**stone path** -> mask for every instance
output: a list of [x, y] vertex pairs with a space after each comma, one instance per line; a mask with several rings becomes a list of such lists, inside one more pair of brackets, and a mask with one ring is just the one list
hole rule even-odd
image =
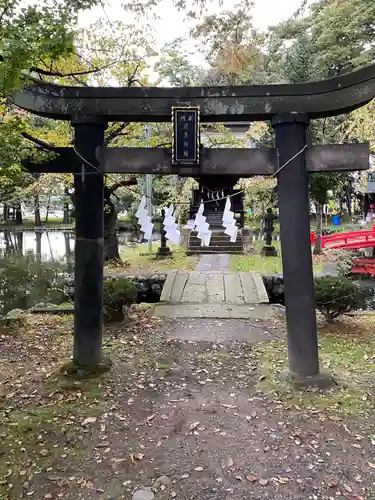
[[272, 308], [264, 308], [269, 301], [261, 276], [255, 272], [237, 273], [226, 271], [196, 271], [192, 272], [182, 271], [171, 271], [168, 275], [161, 296], [161, 302], [155, 307], [155, 315], [165, 317], [227, 318], [256, 318], [261, 317], [266, 319], [272, 315]]
[[202, 343], [217, 343], [225, 345], [233, 341], [255, 343], [270, 340], [276, 340], [284, 336], [284, 332], [276, 316], [270, 321], [264, 321], [260, 319], [233, 319], [179, 318], [172, 318], [167, 320], [162, 327], [164, 332], [168, 338], [191, 342], [199, 342], [202, 348]]
[[229, 267], [229, 261], [230, 257], [229, 254], [207, 254], [201, 256], [199, 261], [196, 267], [196, 271], [227, 271]]
[[205, 272], [171, 271], [168, 275], [161, 296], [161, 301], [174, 304], [178, 303], [199, 304], [218, 304], [222, 305], [224, 303], [236, 305], [268, 303], [269, 301], [261, 276], [255, 272], [232, 272], [227, 271], [221, 272], [217, 271]]

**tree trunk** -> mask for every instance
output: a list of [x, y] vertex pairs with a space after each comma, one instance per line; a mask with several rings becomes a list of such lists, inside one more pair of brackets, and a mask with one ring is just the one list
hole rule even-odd
[[352, 216], [352, 197], [350, 192], [348, 191], [346, 194], [346, 203], [349, 216]]
[[70, 216], [69, 211], [69, 192], [67, 187], [65, 187], [64, 190], [64, 205], [63, 220], [63, 224], [69, 224], [69, 220]]
[[42, 234], [39, 230], [35, 233], [36, 239], [36, 260], [39, 264], [41, 262], [42, 246], [41, 244]]
[[105, 199], [104, 222], [104, 261], [115, 260], [120, 260], [117, 237], [116, 230], [117, 215], [117, 211], [113, 203], [110, 199]]
[[50, 205], [50, 198], [51, 198], [49, 195], [46, 207], [46, 210], [45, 221], [48, 222], [49, 211]]
[[71, 272], [73, 269], [73, 256], [70, 247], [70, 241], [69, 234], [68, 232], [64, 232], [65, 247], [65, 251], [67, 266], [68, 271]]
[[3, 216], [4, 222], [7, 222], [9, 218], [9, 209], [8, 205], [4, 203], [3, 206]]
[[5, 231], [4, 233], [5, 245], [5, 251], [6, 255], [11, 255], [13, 252], [14, 246], [13, 248], [13, 243], [11, 237], [11, 236], [8, 231]]
[[35, 225], [37, 226], [41, 226], [40, 206], [39, 203], [39, 196], [37, 193], [34, 198], [34, 205], [35, 221]]
[[23, 232], [20, 231], [15, 233], [15, 250], [18, 254], [23, 255]]
[[22, 216], [21, 206], [19, 203], [16, 208], [15, 215], [15, 220], [16, 224], [22, 224], [23, 221]]
[[316, 221], [317, 225], [316, 234], [316, 242], [314, 248], [314, 253], [315, 255], [323, 253], [322, 252], [322, 213], [323, 205], [319, 203], [316, 203]]

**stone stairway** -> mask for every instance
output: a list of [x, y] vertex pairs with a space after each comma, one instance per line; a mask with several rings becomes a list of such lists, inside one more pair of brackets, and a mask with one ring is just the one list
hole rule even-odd
[[203, 215], [206, 217], [206, 220], [209, 224], [211, 229], [218, 229], [222, 227], [222, 222], [223, 212], [207, 211], [205, 211]]
[[187, 252], [188, 255], [199, 254], [211, 254], [215, 253], [224, 254], [228, 253], [233, 254], [239, 254], [244, 252], [244, 250], [241, 232], [238, 233], [236, 243], [230, 243], [230, 237], [224, 233], [224, 230], [216, 230], [212, 228], [212, 232], [210, 244], [208, 247], [201, 246], [201, 240], [197, 236], [197, 232], [190, 232], [189, 241]]

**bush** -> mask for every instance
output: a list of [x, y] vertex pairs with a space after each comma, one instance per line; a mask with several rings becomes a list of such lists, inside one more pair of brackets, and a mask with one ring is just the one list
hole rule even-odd
[[26, 321], [25, 314], [21, 309], [13, 309], [7, 313], [5, 317], [2, 317], [1, 322], [1, 324], [7, 327], [15, 327], [17, 328], [25, 325]]
[[358, 309], [363, 303], [363, 295], [357, 285], [347, 278], [332, 276], [322, 276], [315, 279], [316, 308], [324, 315], [328, 322], [332, 322], [336, 318], [355, 309]]
[[345, 277], [350, 276], [354, 260], [358, 257], [358, 252], [355, 251], [336, 249], [332, 250], [327, 250], [327, 256], [328, 254], [331, 260], [336, 263], [337, 269], [337, 275]]
[[132, 281], [125, 279], [108, 278], [104, 280], [104, 306], [106, 319], [109, 321], [124, 319], [124, 306], [130, 305], [136, 301], [137, 295], [136, 286]]
[[58, 303], [66, 300], [66, 294], [64, 288], [66, 266], [58, 263], [39, 262], [31, 253], [24, 256], [17, 255], [8, 255], [0, 257], [0, 314], [5, 314], [11, 310], [16, 309], [27, 309], [39, 302], [49, 302]]

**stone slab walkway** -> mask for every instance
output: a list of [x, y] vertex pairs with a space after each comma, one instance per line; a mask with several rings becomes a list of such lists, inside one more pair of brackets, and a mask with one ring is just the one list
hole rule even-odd
[[268, 305], [269, 300], [261, 276], [256, 272], [234, 273], [227, 271], [196, 271], [192, 272], [182, 271], [171, 271], [168, 275], [161, 296], [161, 301], [155, 308], [155, 315], [163, 317], [216, 318], [260, 318], [269, 319], [275, 312], [272, 307]]
[[266, 321], [273, 318], [275, 314], [280, 315], [280, 310], [276, 305], [262, 304], [249, 305], [207, 304], [159, 304], [155, 306], [154, 312], [155, 316], [169, 318], [211, 318], [234, 319], [260, 319]]
[[238, 305], [268, 303], [269, 301], [261, 276], [255, 272], [244, 272], [232, 273], [228, 271], [221, 272], [217, 271], [192, 272], [182, 271], [171, 271], [168, 275], [161, 296], [161, 301], [173, 304], [179, 303], [196, 304], [234, 304]]
[[230, 258], [229, 254], [211, 254], [213, 255], [207, 254], [209, 255], [202, 255], [196, 267], [196, 271], [227, 271], [229, 267], [229, 262]]
[[168, 338], [191, 342], [198, 342], [219, 343], [225, 345], [230, 342], [234, 341], [254, 343], [263, 342], [269, 340], [276, 340], [284, 336], [283, 330], [280, 326], [280, 323], [275, 316], [273, 321], [265, 321], [258, 319], [220, 319], [192, 318], [168, 319], [163, 326], [163, 330]]

